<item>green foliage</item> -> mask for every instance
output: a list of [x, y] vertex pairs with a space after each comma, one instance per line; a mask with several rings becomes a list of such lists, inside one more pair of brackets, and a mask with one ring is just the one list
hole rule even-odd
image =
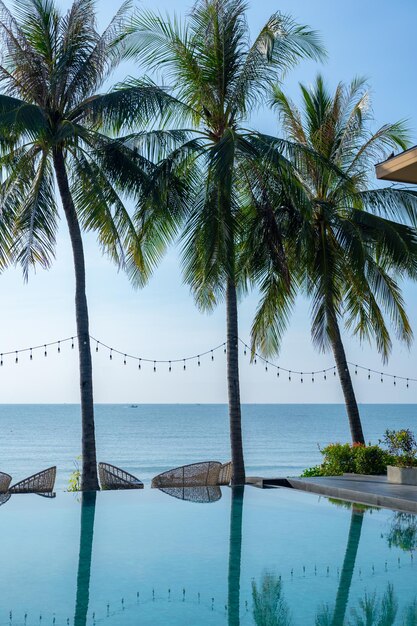
[[354, 451], [354, 461], [355, 473], [362, 474], [374, 474], [378, 475], [385, 474], [388, 462], [387, 453], [377, 445], [372, 445], [368, 446], [355, 446]]
[[310, 468], [308, 468], [303, 471], [300, 476], [303, 477], [310, 477], [323, 476], [322, 470], [322, 466], [321, 465], [317, 465]]
[[354, 473], [355, 469], [354, 454], [355, 447], [347, 443], [345, 444], [335, 443], [327, 446], [321, 450], [324, 457], [322, 466], [323, 476], [334, 476], [341, 475], [345, 473]]
[[414, 435], [410, 429], [402, 429], [397, 431], [387, 429], [382, 441], [387, 447], [389, 453], [395, 457], [395, 464], [401, 467], [409, 467], [417, 465], [417, 442]]
[[336, 476], [351, 473], [375, 475], [385, 474], [387, 465], [391, 463], [393, 459], [391, 455], [384, 449], [376, 445], [370, 445], [366, 446], [358, 444], [349, 444], [333, 443], [320, 450], [324, 458], [321, 465], [306, 469], [301, 476], [303, 477], [326, 476]]
[[259, 590], [255, 581], [252, 581], [253, 615], [256, 626], [289, 626], [292, 622], [289, 612], [288, 605], [283, 596], [283, 586], [281, 578], [267, 571], [262, 577], [261, 584]]
[[79, 492], [81, 489], [81, 472], [79, 462], [83, 458], [79, 455], [74, 462], [74, 469], [69, 478], [67, 491], [72, 492]]
[[394, 513], [394, 518], [387, 536], [387, 540], [390, 548], [392, 547], [396, 547], [407, 552], [414, 552], [417, 548], [417, 520], [415, 515], [401, 512]]

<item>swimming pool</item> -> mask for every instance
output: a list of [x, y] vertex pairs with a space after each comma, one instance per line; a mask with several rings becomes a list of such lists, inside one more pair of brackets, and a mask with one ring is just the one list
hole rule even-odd
[[149, 625], [278, 626], [359, 624], [363, 610], [374, 611], [374, 625], [417, 624], [417, 579], [413, 556], [417, 543], [417, 520], [415, 516], [351, 505], [285, 489], [260, 490], [247, 486], [245, 489], [165, 493], [155, 490], [85, 494], [60, 493], [53, 500], [32, 495], [14, 495], [0, 507], [0, 524], [2, 543], [0, 578], [0, 624], [18, 626], [98, 625], [117, 626]]

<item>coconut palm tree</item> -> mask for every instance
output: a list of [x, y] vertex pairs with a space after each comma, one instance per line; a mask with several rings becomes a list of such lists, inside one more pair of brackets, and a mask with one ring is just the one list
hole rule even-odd
[[[153, 71], [160, 72], [175, 96], [188, 110], [189, 135], [181, 145], [177, 145], [159, 164], [159, 184], [175, 178], [181, 199], [172, 207], [151, 206], [147, 201], [138, 212], [138, 221], [141, 231], [148, 222], [168, 240], [181, 231], [184, 275], [201, 310], [210, 310], [225, 298], [227, 315], [227, 371], [233, 476], [232, 484], [244, 484], [245, 474], [242, 443], [238, 356], [238, 293], [242, 285], [237, 259], [237, 249], [249, 197], [245, 188], [243, 172], [245, 166], [257, 157], [257, 147], [251, 142], [257, 134], [246, 127], [249, 113], [264, 100], [274, 80], [304, 57], [321, 57], [322, 48], [315, 32], [294, 23], [292, 19], [279, 13], [273, 14], [250, 46], [246, 15], [247, 4], [242, 0], [197, 0], [185, 24], [148, 12], [141, 13], [134, 21], [131, 36], [126, 45], [126, 54], [137, 54], [139, 61]], [[264, 152], [270, 149], [262, 144]]]
[[129, 14], [129, 2], [125, 2], [102, 34], [97, 31], [94, 0], [75, 0], [67, 13], [62, 14], [54, 0], [17, 0], [12, 12], [0, 1], [0, 39], [1, 43], [0, 72], [0, 161], [3, 177], [0, 200], [3, 223], [13, 223], [14, 241], [9, 251], [13, 260], [21, 263], [26, 279], [30, 267], [37, 264], [48, 268], [53, 258], [59, 216], [55, 191], [56, 180], [72, 246], [76, 287], [75, 304], [79, 353], [82, 424], [82, 490], [98, 490], [96, 456], [91, 356], [82, 230], [96, 232], [100, 246], [118, 266], [126, 269], [136, 282], [143, 281], [152, 263], [152, 251], [147, 263], [140, 246], [140, 238], [125, 206], [126, 194], [137, 192], [146, 177], [146, 162], [121, 142], [111, 138], [110, 133], [129, 131], [161, 111], [169, 97], [154, 85], [131, 81], [104, 94], [99, 91], [120, 61], [119, 45], [123, 37], [125, 22]]
[[[394, 189], [371, 189], [369, 172], [386, 151], [406, 147], [406, 133], [402, 123], [386, 124], [374, 133], [370, 131], [371, 114], [369, 93], [363, 80], [357, 78], [348, 86], [340, 83], [332, 95], [320, 75], [312, 87], [301, 86], [301, 111], [278, 87], [274, 87], [273, 104], [278, 111], [287, 140], [304, 149], [288, 154], [295, 176], [283, 178], [280, 171], [279, 199], [276, 203], [274, 226], [281, 231], [288, 257], [293, 263], [291, 290], [283, 291], [274, 272], [268, 266], [268, 253], [261, 261], [261, 302], [253, 326], [253, 346], [259, 346], [267, 354], [276, 353], [299, 287], [303, 289], [312, 302], [312, 336], [314, 344], [322, 351], [332, 348], [344, 395], [353, 442], [365, 443], [360, 417], [341, 333], [341, 323], [361, 339], [374, 340], [385, 361], [389, 357], [392, 344], [387, 322], [391, 322], [398, 337], [408, 345], [412, 337], [412, 331], [406, 314], [398, 280], [404, 276], [416, 276], [416, 241], [414, 230], [404, 222], [415, 222], [417, 204], [410, 192]], [[265, 246], [264, 240], [254, 241], [257, 233], [253, 230], [251, 244], [253, 250]]]

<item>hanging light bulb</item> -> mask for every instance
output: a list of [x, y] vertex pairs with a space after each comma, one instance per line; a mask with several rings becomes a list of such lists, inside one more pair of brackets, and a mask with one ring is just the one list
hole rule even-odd
[[314, 372], [312, 372], [312, 383], [316, 382], [315, 381], [314, 376]]
[[227, 350], [226, 349], [226, 344], [224, 344], [224, 353], [225, 355]]
[[380, 378], [382, 384], [383, 382], [383, 374], [381, 371], [381, 380]]
[[58, 354], [61, 352], [60, 341], [58, 341], [58, 345], [57, 350]]
[[371, 374], [369, 369], [368, 371], [368, 380], [372, 379], [371, 378]]
[[409, 388], [409, 380], [407, 377], [406, 387]]
[[246, 357], [247, 351], [247, 347], [245, 343], [244, 350], [244, 354]]
[[301, 372], [301, 383], [303, 383], [303, 372]]
[[395, 387], [396, 385], [396, 378], [394, 375], [394, 380], [393, 383]]
[[173, 371], [172, 370], [171, 360], [170, 362], [169, 360], [169, 372]]
[[185, 372], [186, 368], [186, 362], [184, 358], [183, 363], [183, 369]]
[[72, 336], [71, 341], [72, 341], [71, 348], [74, 349], [74, 339]]
[[202, 365], [201, 364], [200, 359], [200, 355], [198, 355], [198, 366]]
[[265, 370], [267, 373], [268, 369], [268, 361], [264, 362], [266, 363], [265, 366]]
[[16, 353], [15, 359], [15, 363], [18, 364], [18, 359], [19, 361], [18, 356], [18, 351], [16, 351], [15, 355]]
[[109, 359], [112, 360], [113, 356], [112, 355], [112, 349], [110, 349]]
[[44, 345], [44, 356], [47, 357], [47, 347], [48, 346]]
[[141, 370], [141, 359], [139, 359], [138, 365], [138, 369]]
[[97, 340], [96, 347], [96, 352], [100, 351], [99, 350], [99, 343]]
[[356, 364], [355, 369], [355, 375], [357, 375], [358, 371], [357, 370], [358, 366]]
[[291, 383], [291, 371], [289, 371], [289, 380]]
[[124, 365], [126, 365], [127, 361], [126, 360], [126, 356], [128, 355], [124, 354]]
[[32, 362], [33, 359], [32, 348], [30, 348], [30, 359]]
[[3, 354], [1, 354], [0, 357], [0, 366], [3, 366]]
[[324, 375], [324, 380], [327, 380], [326, 370], [323, 371]]
[[211, 352], [211, 360], [214, 361], [214, 357], [213, 350]]
[[279, 372], [280, 368], [278, 366], [277, 369], [277, 377], [280, 377], [280, 370]]
[[155, 374], [156, 371], [156, 361], [154, 361], [154, 363], [153, 370]]

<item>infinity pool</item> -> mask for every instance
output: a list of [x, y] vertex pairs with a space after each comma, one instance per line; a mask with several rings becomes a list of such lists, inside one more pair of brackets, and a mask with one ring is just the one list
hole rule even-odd
[[2, 542], [0, 580], [0, 625], [81, 626], [99, 624], [110, 626], [179, 626], [222, 625], [303, 626], [372, 625], [417, 625], [417, 574], [412, 554], [417, 545], [417, 518], [385, 510], [374, 510], [283, 489], [260, 490], [248, 487], [243, 490], [230, 489], [167, 493], [151, 490], [75, 495], [62, 492], [52, 499], [29, 495], [14, 495], [0, 507], [0, 530]]

